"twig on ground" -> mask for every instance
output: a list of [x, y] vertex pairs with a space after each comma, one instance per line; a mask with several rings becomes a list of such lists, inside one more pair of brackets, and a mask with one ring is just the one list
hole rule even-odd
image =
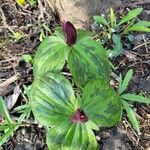
[[8, 27], [9, 31], [13, 32], [13, 31], [7, 23], [7, 20], [3, 11], [0, 5], [0, 11], [2, 18], [3, 24], [7, 29]]
[[13, 57], [5, 60], [1, 60], [0, 63], [4, 63], [17, 60], [19, 59], [17, 57]]
[[71, 73], [63, 72], [62, 73], [62, 74], [68, 76], [72, 76]]
[[[146, 53], [148, 53], [149, 52], [147, 44], [145, 44]], [[145, 42], [146, 43], [147, 42], [144, 35], [142, 35], [144, 43]], [[150, 42], [150, 41], [149, 40], [149, 42]]]
[[146, 45], [150, 43], [150, 41], [146, 41], [148, 42], [144, 42], [144, 43], [137, 46], [133, 48], [133, 50], [137, 50], [136, 49]]
[[7, 27], [8, 27], [7, 20], [1, 7], [0, 5], [0, 12], [2, 17], [3, 25]]
[[150, 60], [146, 60], [148, 61], [144, 61], [136, 62], [128, 66], [129, 68], [135, 65], [140, 64], [150, 64]]
[[17, 80], [19, 76], [19, 73], [18, 73], [13, 76], [9, 78], [5, 81], [0, 84], [0, 88], [2, 88], [6, 87]]
[[41, 0], [38, 0], [38, 7], [40, 11], [39, 20], [41, 17], [44, 21], [44, 10], [43, 6], [41, 2]]

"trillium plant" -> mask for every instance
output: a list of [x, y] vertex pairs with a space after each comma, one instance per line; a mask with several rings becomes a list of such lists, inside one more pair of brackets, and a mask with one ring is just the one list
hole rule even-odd
[[[95, 136], [94, 131], [99, 129], [99, 127], [112, 127], [121, 119], [122, 113], [122, 100], [118, 93], [115, 92], [109, 84], [110, 74], [110, 67], [108, 58], [104, 48], [97, 42], [91, 39], [91, 34], [83, 30], [76, 30], [74, 26], [69, 22], [62, 22], [62, 28], [57, 29], [53, 35], [43, 40], [36, 52], [33, 64], [34, 81], [31, 87], [30, 96], [30, 105], [36, 120], [37, 120], [47, 128], [47, 144], [50, 150], [82, 150], [86, 149], [93, 150], [98, 150], [98, 145]], [[66, 64], [70, 71], [75, 84], [72, 88], [72, 84], [62, 73], [62, 69]], [[81, 92], [75, 92], [75, 87]]]

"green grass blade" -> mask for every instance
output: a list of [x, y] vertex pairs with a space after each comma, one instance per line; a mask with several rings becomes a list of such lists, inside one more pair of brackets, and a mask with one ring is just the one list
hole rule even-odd
[[121, 26], [120, 25], [129, 21], [133, 19], [139, 15], [143, 10], [143, 8], [136, 8], [136, 9], [129, 11], [127, 15], [122, 18], [120, 22], [119, 22], [117, 26]]
[[150, 104], [150, 99], [147, 97], [145, 97], [141, 95], [139, 95], [127, 93], [128, 94], [124, 94], [120, 96], [123, 98], [123, 99], [135, 102], [146, 103], [146, 104]]
[[5, 116], [5, 120], [6, 119], [8, 123], [12, 124], [13, 122], [13, 120], [11, 118], [7, 109], [4, 101], [2, 97], [0, 95], [0, 111], [2, 114], [4, 118]]
[[7, 142], [8, 139], [11, 135], [12, 137], [13, 132], [13, 128], [10, 128], [6, 133], [5, 132], [1, 138], [0, 136], [0, 146], [1, 146], [6, 142]]
[[3, 131], [9, 128], [10, 128], [11, 125], [1, 125], [0, 123], [0, 131]]
[[146, 32], [150, 32], [150, 28], [142, 26], [136, 26], [134, 25], [132, 26], [126, 30], [125, 29], [124, 33], [128, 33], [129, 31], [133, 31]]
[[110, 9], [110, 16], [111, 28], [115, 28], [116, 24], [116, 17], [113, 9], [111, 7]]
[[13, 112], [16, 112], [21, 113], [25, 111], [25, 109], [28, 109], [30, 107], [29, 104], [26, 104], [19, 106], [15, 108], [14, 108]]
[[26, 108], [19, 118], [17, 123], [20, 124], [24, 121], [25, 118], [29, 118], [27, 117], [29, 116], [31, 111], [30, 107], [28, 108]]
[[129, 84], [130, 81], [133, 76], [133, 71], [134, 70], [130, 69], [125, 76], [124, 80], [123, 80], [121, 85], [119, 86], [118, 93], [121, 94], [124, 92]]
[[135, 31], [146, 32], [150, 32], [150, 27], [149, 29], [150, 25], [150, 22], [148, 21], [140, 21], [135, 24], [131, 26], [126, 28], [124, 31], [124, 33], [128, 33], [130, 31]]
[[119, 81], [118, 92], [118, 94], [121, 87], [123, 79], [122, 78], [122, 74], [120, 73], [119, 77]]
[[150, 27], [150, 21], [140, 21], [136, 23], [135, 26], [139, 26]]
[[135, 112], [134, 112], [126, 101], [122, 100], [122, 104], [123, 104], [125, 111], [126, 109], [127, 115], [128, 117], [131, 122], [134, 129], [139, 133], [140, 132], [140, 128], [138, 120], [137, 120]]
[[109, 26], [109, 25], [106, 19], [102, 16], [94, 16], [94, 20], [98, 23], [104, 25]]

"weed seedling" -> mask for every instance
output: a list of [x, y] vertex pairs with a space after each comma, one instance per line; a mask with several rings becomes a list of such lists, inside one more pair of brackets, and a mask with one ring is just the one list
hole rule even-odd
[[147, 97], [141, 96], [143, 95], [138, 95], [129, 93], [125, 93], [125, 91], [127, 88], [129, 84], [129, 81], [132, 79], [133, 75], [133, 71], [134, 70], [130, 69], [125, 76], [123, 80], [121, 73], [120, 76], [119, 81], [118, 94], [121, 96], [123, 107], [126, 111], [129, 119], [131, 122], [134, 129], [139, 133], [140, 131], [139, 123], [136, 118], [136, 114], [132, 109], [130, 106], [130, 102], [137, 102], [146, 104], [150, 104], [150, 99]]
[[107, 19], [103, 16], [94, 16], [95, 23], [98, 23], [100, 27], [100, 34], [101, 40], [104, 45], [108, 45], [108, 43], [112, 46], [112, 50], [108, 49], [108, 54], [110, 58], [116, 57], [123, 53], [123, 46], [128, 44], [124, 42], [127, 41], [125, 40], [132, 41], [133, 35], [132, 37], [132, 32], [150, 32], [150, 22], [148, 21], [141, 21], [137, 18], [139, 14], [143, 11], [143, 8], [137, 8], [130, 11], [125, 15], [120, 17], [120, 19], [117, 18], [116, 14], [112, 8], [111, 7], [109, 16]]

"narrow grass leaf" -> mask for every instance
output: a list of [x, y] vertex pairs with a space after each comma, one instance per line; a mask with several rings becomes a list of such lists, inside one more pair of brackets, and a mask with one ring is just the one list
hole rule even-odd
[[117, 26], [118, 26], [131, 20], [138, 16], [143, 10], [143, 8], [136, 8], [136, 9], [129, 11], [127, 15], [122, 18], [120, 22], [119, 22]]
[[122, 74], [120, 73], [119, 77], [119, 81], [118, 92], [119, 94], [119, 90], [121, 87], [123, 79], [122, 78]]
[[111, 7], [110, 10], [110, 17], [111, 27], [114, 28], [115, 28], [116, 24], [116, 17], [113, 9]]
[[12, 124], [13, 122], [13, 120], [12, 120], [6, 107], [6, 105], [2, 97], [0, 95], [0, 111], [2, 114], [4, 118], [5, 116], [5, 120], [6, 119], [8, 123]]
[[123, 98], [123, 99], [135, 102], [137, 102], [149, 104], [150, 103], [150, 99], [147, 97], [145, 97], [141, 95], [139, 95], [127, 93], [128, 94], [124, 94], [120, 96]]
[[131, 68], [127, 73], [123, 81], [122, 82], [121, 86], [119, 86], [118, 93], [120, 94], [124, 92], [129, 84], [129, 82], [133, 76], [133, 71]]
[[108, 22], [106, 20], [103, 16], [94, 16], [94, 20], [98, 23], [100, 24], [109, 26]]
[[134, 129], [139, 133], [140, 132], [140, 128], [138, 120], [137, 120], [135, 112], [134, 112], [126, 101], [122, 100], [122, 104], [123, 104], [125, 110], [126, 110], [128, 117], [131, 122]]
[[150, 27], [149, 29], [150, 25], [150, 22], [148, 21], [140, 21], [138, 22], [132, 26], [129, 27], [124, 30], [124, 33], [128, 33], [130, 31], [137, 31], [146, 32], [150, 32]]
[[6, 141], [7, 143], [8, 138], [13, 134], [13, 128], [11, 128], [4, 134], [3, 135], [0, 139], [0, 148]]
[[150, 21], [140, 21], [135, 24], [133, 25], [136, 26], [141, 26], [146, 27], [150, 27]]
[[9, 128], [10, 128], [11, 125], [0, 125], [0, 131], [3, 131]]
[[133, 26], [124, 31], [124, 33], [126, 33], [130, 31], [134, 31], [145, 32], [150, 32], [150, 28], [142, 26], [133, 25]]

